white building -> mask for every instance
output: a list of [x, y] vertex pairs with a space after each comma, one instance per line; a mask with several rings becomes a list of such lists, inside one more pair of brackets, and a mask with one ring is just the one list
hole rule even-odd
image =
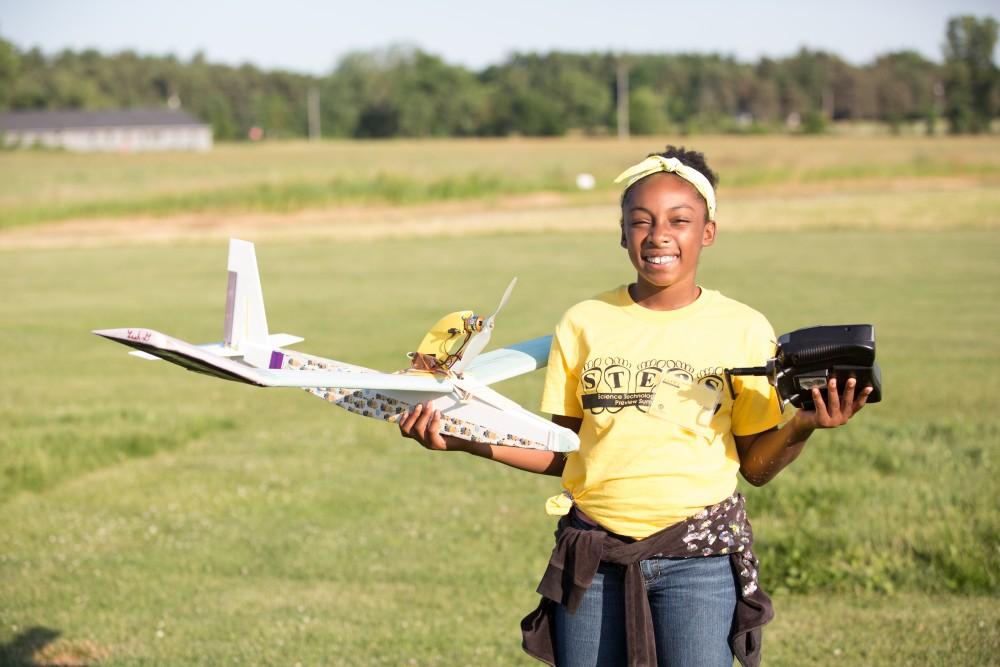
[[184, 150], [206, 151], [212, 149], [213, 139], [211, 127], [182, 110], [160, 109], [134, 109], [101, 111], [26, 111], [0, 112], [0, 136], [7, 147], [38, 145], [75, 151], [107, 151], [122, 152]]

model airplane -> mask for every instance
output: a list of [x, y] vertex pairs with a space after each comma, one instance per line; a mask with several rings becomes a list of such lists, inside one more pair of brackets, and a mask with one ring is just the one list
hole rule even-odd
[[580, 444], [576, 434], [528, 411], [487, 386], [545, 366], [552, 336], [541, 337], [482, 354], [494, 327], [496, 317], [508, 299], [517, 279], [512, 280], [494, 313], [486, 318], [466, 310], [445, 315], [426, 335], [415, 352], [409, 354], [411, 366], [395, 373], [384, 373], [348, 363], [292, 351], [285, 348], [304, 339], [294, 335], [269, 333], [253, 243], [230, 239], [224, 341], [197, 346], [147, 328], [98, 329], [93, 333], [137, 349], [132, 354], [147, 359], [162, 359], [203, 374], [262, 387], [298, 387], [353, 413], [395, 423], [400, 415], [429, 400], [442, 414], [441, 432], [472, 441], [562, 452], [575, 451]]

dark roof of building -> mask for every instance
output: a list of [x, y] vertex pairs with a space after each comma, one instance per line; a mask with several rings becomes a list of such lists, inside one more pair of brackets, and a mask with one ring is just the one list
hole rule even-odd
[[129, 109], [123, 110], [89, 111], [22, 111], [0, 112], [0, 131], [21, 130], [54, 130], [76, 128], [159, 126], [204, 126], [205, 124], [185, 111], [166, 109]]

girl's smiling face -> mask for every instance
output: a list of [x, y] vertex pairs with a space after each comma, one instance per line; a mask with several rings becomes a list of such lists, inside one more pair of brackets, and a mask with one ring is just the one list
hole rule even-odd
[[637, 272], [637, 279], [632, 296], [638, 302], [645, 302], [652, 298], [646, 305], [655, 309], [668, 309], [681, 307], [695, 300], [699, 292], [695, 277], [701, 249], [712, 244], [715, 238], [716, 226], [714, 221], [707, 221], [707, 207], [704, 199], [689, 182], [678, 176], [665, 172], [647, 176], [633, 185], [622, 205], [622, 227], [621, 244], [628, 252], [629, 258]]

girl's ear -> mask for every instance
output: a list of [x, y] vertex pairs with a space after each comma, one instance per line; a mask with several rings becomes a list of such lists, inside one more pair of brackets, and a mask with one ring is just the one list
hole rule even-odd
[[704, 248], [713, 244], [716, 236], [716, 225], [715, 221], [707, 221], [703, 230], [703, 236], [702, 245]]
[[620, 224], [620, 246], [623, 248], [627, 248], [624, 226], [623, 220]]

